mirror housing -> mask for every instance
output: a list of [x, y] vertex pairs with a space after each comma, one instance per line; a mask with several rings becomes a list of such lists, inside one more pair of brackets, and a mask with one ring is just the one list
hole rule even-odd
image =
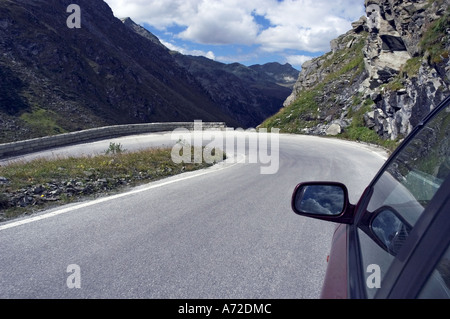
[[341, 183], [331, 182], [306, 182], [297, 185], [292, 196], [291, 202], [291, 206], [294, 212], [299, 215], [343, 224], [353, 224], [355, 206], [349, 203], [348, 195], [348, 191], [345, 185]]

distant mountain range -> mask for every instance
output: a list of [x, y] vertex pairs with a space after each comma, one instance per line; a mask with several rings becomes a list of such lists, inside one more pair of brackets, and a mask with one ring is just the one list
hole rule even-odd
[[299, 74], [292, 66], [273, 63], [248, 67], [237, 63], [227, 65], [201, 57], [186, 56], [169, 50], [151, 33], [128, 18], [122, 20], [115, 18], [109, 6], [102, 0], [80, 0], [76, 2], [81, 8], [81, 28], [67, 28], [66, 21], [69, 15], [66, 11], [71, 1], [57, 0], [11, 0], [0, 2], [0, 127], [0, 142], [5, 142], [107, 125], [132, 123], [203, 120], [208, 121], [223, 121], [231, 126], [247, 128], [256, 126], [266, 118], [276, 113], [290, 94]]
[[[255, 65], [248, 67], [238, 63], [226, 64], [211, 60], [205, 57], [185, 55], [175, 51], [169, 51], [178, 64], [196, 79], [206, 91], [214, 103], [223, 111], [237, 121], [243, 127], [256, 127], [265, 119], [277, 112], [282, 106], [285, 99], [289, 96], [300, 72], [288, 64], [283, 65], [275, 62], [262, 65]], [[167, 48], [160, 42], [158, 38], [141, 26], [137, 25], [129, 18], [122, 19], [125, 25], [147, 39], [169, 52]]]

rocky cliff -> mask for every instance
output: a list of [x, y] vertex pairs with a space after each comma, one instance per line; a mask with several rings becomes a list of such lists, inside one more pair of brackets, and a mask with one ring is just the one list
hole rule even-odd
[[450, 93], [450, 17], [449, 0], [425, 0], [409, 1], [387, 0], [365, 0], [366, 15], [352, 24], [353, 29], [331, 42], [331, 51], [322, 56], [306, 62], [303, 66], [298, 79], [291, 94], [280, 111], [260, 126], [267, 127], [277, 127], [287, 132], [323, 135], [336, 135], [371, 142], [389, 144], [383, 141], [399, 141], [411, 131], [423, 117]]

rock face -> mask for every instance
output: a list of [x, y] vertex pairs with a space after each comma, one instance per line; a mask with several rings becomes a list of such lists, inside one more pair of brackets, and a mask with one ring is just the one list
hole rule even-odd
[[420, 122], [422, 118], [450, 93], [450, 17], [449, 0], [430, 1], [426, 0], [409, 1], [389, 0], [365, 0], [366, 15], [352, 24], [353, 29], [331, 42], [331, 52], [303, 64], [301, 72], [292, 93], [284, 103], [284, 108], [274, 117], [265, 122], [263, 126], [279, 127], [289, 132], [298, 132], [322, 135], [336, 133], [336, 124], [341, 127], [343, 134], [363, 129], [365, 133], [375, 134], [383, 139], [400, 140], [405, 136]]
[[[449, 1], [410, 1], [366, 0], [367, 24], [369, 35], [369, 40], [365, 48], [365, 61], [369, 76], [367, 81], [363, 83], [362, 87], [375, 103], [374, 110], [367, 115], [369, 125], [376, 124], [372, 127], [381, 137], [392, 139], [397, 139], [405, 136], [417, 125], [424, 116], [449, 94], [450, 74], [449, 52], [450, 44]], [[437, 53], [429, 52], [425, 44], [431, 37], [436, 37], [437, 43], [428, 43], [440, 52]]]

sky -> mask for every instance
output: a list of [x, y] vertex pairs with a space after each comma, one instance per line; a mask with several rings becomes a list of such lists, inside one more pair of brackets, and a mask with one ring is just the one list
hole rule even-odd
[[289, 63], [300, 71], [302, 63], [330, 51], [330, 41], [351, 29], [351, 24], [365, 14], [364, 0], [104, 0], [111, 8], [115, 16], [119, 18], [129, 17], [158, 37], [162, 43], [170, 49], [184, 54], [205, 56], [216, 61], [227, 63], [237, 62], [246, 65], [262, 64], [270, 62]]

